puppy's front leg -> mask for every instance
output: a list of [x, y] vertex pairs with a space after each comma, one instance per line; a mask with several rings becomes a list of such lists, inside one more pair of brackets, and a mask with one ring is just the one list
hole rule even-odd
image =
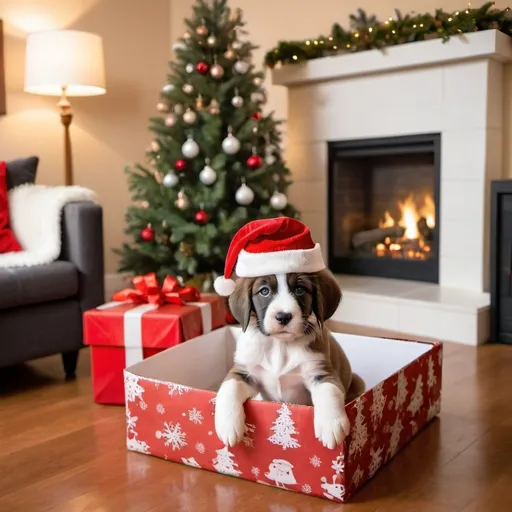
[[226, 377], [221, 385], [217, 394], [215, 410], [215, 426], [217, 435], [222, 442], [227, 445], [233, 446], [242, 440], [246, 430], [244, 404], [248, 399], [256, 395], [258, 391], [253, 385], [250, 377], [245, 368], [240, 365], [235, 364]]
[[303, 365], [302, 372], [305, 385], [310, 392], [314, 410], [314, 422], [315, 436], [325, 447], [332, 449], [341, 444], [350, 431], [350, 423], [345, 411], [345, 399], [346, 393], [340, 379], [324, 361], [316, 361]]

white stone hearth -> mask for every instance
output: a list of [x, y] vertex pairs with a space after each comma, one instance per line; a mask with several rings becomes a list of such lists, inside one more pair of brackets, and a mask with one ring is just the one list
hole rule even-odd
[[503, 131], [508, 122], [503, 118], [504, 64], [512, 61], [512, 39], [498, 31], [490, 30], [453, 38], [446, 43], [436, 40], [401, 45], [382, 52], [375, 50], [314, 60], [302, 65], [286, 66], [273, 72], [273, 83], [288, 87], [288, 119], [286, 156], [295, 182], [289, 195], [325, 251], [327, 247], [327, 141], [435, 133], [441, 133], [439, 285], [348, 276], [342, 278], [345, 298], [337, 319], [357, 324], [396, 330], [412, 334], [471, 344], [487, 342], [489, 330], [489, 255], [490, 181], [502, 177], [502, 149]]

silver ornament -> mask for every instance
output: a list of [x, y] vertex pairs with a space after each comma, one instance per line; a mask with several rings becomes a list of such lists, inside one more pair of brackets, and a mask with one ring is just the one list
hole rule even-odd
[[192, 63], [188, 63], [185, 68], [186, 72], [190, 74], [193, 73], [195, 68], [193, 64]]
[[171, 113], [167, 115], [165, 119], [165, 125], [169, 127], [171, 127], [175, 125], [177, 121], [177, 118], [175, 114]]
[[224, 71], [223, 67], [218, 64], [215, 64], [211, 67], [210, 72], [211, 76], [215, 79], [220, 79], [224, 75]]
[[217, 42], [217, 40], [216, 36], [212, 35], [210, 35], [207, 39], [207, 45], [211, 47], [212, 47], [216, 46]]
[[172, 50], [177, 53], [177, 52], [185, 50], [187, 47], [185, 43], [181, 41], [178, 41], [172, 45]]
[[235, 197], [236, 202], [241, 205], [246, 206], [252, 203], [254, 199], [254, 194], [253, 190], [244, 183], [240, 187], [236, 192]]
[[184, 111], [184, 109], [183, 105], [179, 104], [176, 104], [173, 109], [175, 114], [180, 115], [182, 115]]
[[229, 133], [222, 143], [222, 147], [223, 151], [227, 154], [232, 155], [236, 154], [240, 149], [241, 144], [239, 140], [230, 133]]
[[241, 74], [245, 74], [249, 70], [250, 64], [246, 61], [242, 60], [238, 60], [234, 65], [234, 69], [237, 73]]
[[185, 94], [191, 94], [194, 92], [194, 88], [192, 84], [189, 84], [187, 83], [183, 85], [182, 89]]
[[282, 210], [287, 206], [288, 202], [287, 196], [285, 194], [275, 191], [270, 200], [271, 207], [278, 211]]
[[253, 81], [254, 85], [258, 87], [261, 87], [263, 85], [264, 81], [265, 80], [261, 77], [255, 77]]
[[184, 113], [183, 118], [184, 122], [191, 125], [195, 123], [197, 119], [197, 115], [196, 114], [192, 109], [188, 108], [186, 112]]
[[214, 169], [207, 163], [200, 173], [199, 176], [200, 181], [205, 185], [212, 185], [216, 180], [217, 179], [217, 175]]
[[182, 145], [182, 153], [186, 158], [191, 159], [195, 158], [199, 153], [199, 148], [198, 144], [194, 141], [192, 137], [189, 137], [187, 141]]
[[171, 171], [164, 176], [162, 182], [163, 185], [168, 188], [171, 188], [177, 185], [179, 181], [178, 177], [175, 173]]
[[162, 102], [158, 102], [156, 106], [157, 111], [161, 112], [163, 113], [168, 112], [169, 108], [167, 104]]
[[242, 48], [243, 44], [241, 41], [235, 40], [231, 45], [232, 49], [236, 51], [240, 50]]
[[162, 88], [162, 92], [163, 94], [167, 94], [171, 93], [174, 89], [174, 85], [172, 84], [165, 84]]
[[244, 101], [242, 97], [239, 95], [237, 95], [233, 97], [231, 101], [232, 105], [236, 108], [240, 108], [244, 105]]
[[256, 103], [262, 103], [265, 101], [265, 97], [263, 93], [259, 92], [254, 92], [252, 93], [251, 94], [251, 102]]
[[178, 196], [174, 204], [175, 204], [176, 208], [180, 209], [181, 210], [185, 210], [189, 205], [189, 201], [183, 190], [181, 190], [178, 194]]

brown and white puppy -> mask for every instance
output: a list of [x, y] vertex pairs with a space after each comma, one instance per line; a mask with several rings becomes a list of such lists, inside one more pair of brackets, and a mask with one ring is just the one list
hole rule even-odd
[[346, 355], [323, 323], [333, 315], [338, 306], [342, 296], [340, 287], [329, 269], [314, 273], [290, 273], [238, 279], [229, 300], [231, 311], [242, 327], [242, 332], [237, 342], [233, 366], [219, 389], [216, 401], [215, 418], [216, 433], [222, 442], [231, 446], [241, 441], [245, 432], [244, 401], [259, 395], [264, 400], [314, 406], [314, 428], [316, 437], [325, 447], [332, 448], [341, 443], [351, 429], [345, 410], [345, 403], [363, 392], [364, 386], [361, 379], [354, 375]]

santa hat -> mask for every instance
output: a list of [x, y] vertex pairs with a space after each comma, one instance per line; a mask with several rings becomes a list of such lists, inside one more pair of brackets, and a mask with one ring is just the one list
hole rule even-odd
[[214, 282], [215, 291], [221, 296], [228, 296], [234, 291], [235, 283], [230, 277], [234, 271], [238, 277], [255, 277], [282, 273], [301, 272], [310, 273], [319, 271], [325, 268], [320, 245], [313, 242], [309, 228], [298, 220], [286, 217], [257, 220], [249, 223], [244, 226], [235, 234], [229, 248], [225, 264], [224, 275], [216, 278]]

